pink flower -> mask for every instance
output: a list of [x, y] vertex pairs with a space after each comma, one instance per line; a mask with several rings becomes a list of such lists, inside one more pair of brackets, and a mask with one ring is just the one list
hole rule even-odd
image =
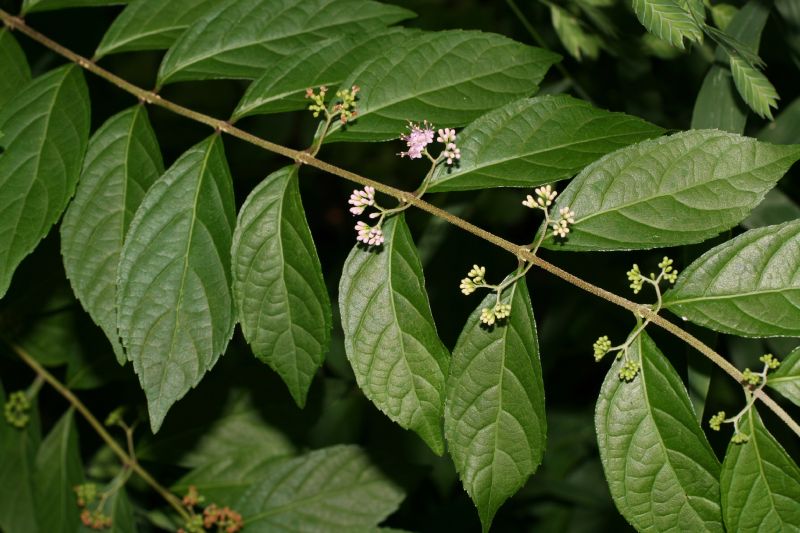
[[360, 220], [355, 227], [357, 234], [357, 240], [371, 246], [378, 246], [384, 244], [384, 237], [380, 227], [372, 227]]
[[457, 137], [454, 129], [448, 128], [443, 129], [439, 129], [438, 132], [437, 142], [446, 144], [455, 142]]
[[400, 135], [400, 139], [406, 142], [408, 149], [406, 152], [400, 152], [401, 158], [406, 156], [412, 159], [421, 158], [423, 151], [427, 145], [433, 142], [434, 134], [433, 126], [425, 120], [422, 125], [410, 123], [408, 124], [409, 133]]
[[375, 203], [374, 197], [375, 189], [367, 185], [363, 190], [354, 190], [349, 199], [348, 203], [354, 207], [350, 207], [350, 212], [354, 215], [361, 215], [368, 206], [373, 206]]
[[460, 149], [453, 142], [449, 142], [446, 146], [445, 150], [443, 152], [443, 156], [446, 158], [446, 162], [449, 166], [453, 164], [454, 160], [459, 160], [461, 157]]

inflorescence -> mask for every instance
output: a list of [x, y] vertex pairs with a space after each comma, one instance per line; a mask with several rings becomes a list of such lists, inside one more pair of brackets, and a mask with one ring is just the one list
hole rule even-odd
[[27, 395], [24, 391], [17, 391], [10, 394], [4, 405], [4, 415], [7, 422], [14, 427], [21, 429], [25, 427], [30, 420], [30, 416], [29, 412], [31, 408], [31, 402]]
[[715, 431], [720, 431], [722, 424], [727, 423], [733, 424], [734, 428], [734, 432], [731, 441], [735, 444], [742, 444], [748, 442], [750, 435], [742, 431], [740, 424], [741, 418], [751, 410], [755, 401], [755, 392], [762, 389], [766, 386], [769, 372], [776, 369], [780, 366], [780, 361], [773, 355], [768, 353], [761, 356], [759, 360], [764, 366], [760, 372], [754, 372], [748, 368], [743, 371], [741, 383], [744, 389], [746, 400], [746, 406], [733, 417], [727, 418], [725, 411], [720, 411], [709, 419], [709, 427]]
[[[608, 353], [617, 352], [616, 359], [624, 359], [618, 373], [619, 379], [628, 382], [632, 381], [641, 369], [640, 362], [632, 359], [629, 353], [629, 349], [632, 344], [649, 323], [649, 319], [639, 325], [628, 337], [624, 343], [618, 346], [614, 346], [607, 336], [600, 336], [593, 345], [594, 358], [597, 363]], [[663, 280], [673, 284], [677, 281], [678, 271], [673, 268], [673, 260], [665, 256], [658, 265], [660, 270], [659, 274], [651, 273], [647, 277], [641, 272], [639, 267], [636, 263], [627, 273], [627, 278], [631, 282], [630, 286], [634, 294], [638, 294], [646, 283], [652, 285], [656, 291], [657, 303], [650, 308], [655, 312], [661, 309], [662, 301], [662, 296], [660, 284]]]
[[213, 503], [202, 509], [202, 513], [194, 508], [205, 502], [205, 497], [199, 494], [195, 485], [189, 485], [186, 495], [182, 499], [182, 504], [190, 512], [190, 517], [183, 528], [178, 529], [178, 533], [205, 533], [213, 529], [220, 533], [237, 533], [245, 527], [241, 514], [227, 507], [220, 507]]

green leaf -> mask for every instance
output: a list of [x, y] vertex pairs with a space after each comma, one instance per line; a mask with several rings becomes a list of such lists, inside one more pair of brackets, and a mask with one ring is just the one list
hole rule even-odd
[[52, 71], [34, 80], [0, 110], [0, 130], [5, 133], [4, 142], [5, 151], [0, 154], [0, 298], [6, 293], [16, 267], [35, 247], [61, 215], [73, 193], [77, 182], [89, 134], [89, 98], [86, 85], [79, 67], [65, 66]]
[[757, 138], [760, 140], [777, 144], [796, 144], [800, 143], [800, 98], [797, 98], [789, 105], [785, 107], [775, 120], [767, 125], [758, 133]]
[[216, 78], [236, 78], [253, 79], [259, 77], [264, 70], [280, 59], [328, 38], [350, 32], [371, 32], [414, 15], [408, 10], [368, 0], [242, 0], [220, 4], [218, 8], [205, 14], [180, 37], [164, 58], [158, 76], [158, 86], [177, 81]]
[[662, 134], [661, 128], [632, 116], [600, 110], [583, 101], [567, 96], [548, 96], [515, 101], [499, 109], [491, 111], [466, 127], [459, 135], [460, 160], [458, 165], [451, 167], [440, 166], [432, 178], [429, 191], [465, 190], [501, 186], [532, 187], [568, 178], [603, 155], [628, 145]]
[[769, 387], [777, 391], [785, 397], [800, 407], [800, 347], [799, 347], [786, 356], [778, 369], [770, 374], [767, 383]]
[[65, 269], [74, 292], [94, 321], [102, 328], [112, 345], [119, 363], [124, 365], [126, 358], [117, 333], [116, 292], [117, 270], [125, 236], [131, 221], [147, 190], [163, 172], [163, 163], [156, 138], [148, 119], [145, 107], [140, 105], [113, 116], [95, 133], [90, 141], [75, 198], [67, 210], [61, 226], [61, 245]]
[[223, 392], [219, 388], [206, 391], [214, 397], [214, 403], [219, 410], [210, 418], [205, 409], [182, 405], [176, 406], [176, 415], [157, 436], [146, 436], [137, 445], [137, 458], [164, 464], [173, 464], [188, 468], [217, 463], [228, 457], [236, 455], [256, 455], [265, 459], [294, 454], [295, 448], [288, 436], [264, 420], [263, 407], [269, 403], [271, 409], [277, 408], [274, 402], [269, 402], [269, 398], [251, 396], [246, 389], [232, 388], [228, 379], [223, 390], [230, 396], [222, 396]]
[[325, 531], [345, 531], [376, 526], [397, 509], [404, 496], [401, 490], [372, 464], [367, 454], [357, 446], [337, 446], [311, 452], [301, 457], [274, 462], [274, 467], [242, 496], [235, 507], [242, 514], [249, 533], [295, 533]]
[[134, 0], [124, 9], [107, 30], [94, 55], [98, 58], [109, 54], [127, 51], [152, 50], [168, 49], [188, 27], [219, 5], [218, 0], [171, 0], [167, 2], [160, 0]]
[[93, 7], [126, 4], [128, 0], [23, 0], [22, 15], [37, 12], [57, 10], [67, 8]]
[[618, 374], [623, 360], [614, 361], [605, 379], [596, 405], [595, 422], [600, 454], [609, 488], [619, 512], [639, 531], [723, 531], [719, 499], [719, 480], [720, 466], [696, 419], [686, 390], [677, 373], [646, 333], [641, 332], [629, 349], [629, 357], [642, 365], [638, 375], [629, 383], [620, 379]]
[[477, 507], [484, 531], [488, 531], [495, 513], [504, 502], [521, 488], [541, 463], [546, 437], [546, 424], [543, 387], [536, 327], [526, 281], [522, 278], [502, 292], [501, 302], [511, 305], [511, 313], [508, 319], [489, 328], [484, 327], [479, 320], [482, 308], [494, 306], [496, 294], [489, 294], [471, 314], [457, 342], [447, 383], [447, 399], [445, 413], [445, 433], [450, 453], [465, 489]]
[[598, 57], [602, 43], [598, 36], [585, 30], [582, 26], [580, 20], [564, 9], [551, 3], [550, 7], [551, 21], [554, 29], [561, 42], [570, 55], [580, 61], [584, 56], [594, 60]]
[[777, 108], [778, 94], [774, 87], [764, 75], [756, 68], [740, 57], [731, 54], [730, 61], [731, 73], [738, 92], [752, 109], [760, 116], [772, 120], [772, 113], [770, 108]]
[[10, 31], [5, 28], [0, 31], [0, 109], [3, 109], [12, 98], [17, 95], [21, 88], [27, 84], [31, 78], [30, 69], [23, 51]]
[[664, 307], [690, 321], [720, 332], [743, 336], [800, 336], [800, 219], [784, 224], [751, 230], [708, 251], [681, 273], [674, 287], [665, 293], [663, 301]]
[[358, 118], [343, 129], [338, 121], [334, 123], [326, 140], [375, 141], [397, 138], [408, 122], [426, 119], [441, 127], [458, 127], [466, 124], [487, 112], [521, 97], [530, 96], [538, 90], [538, 85], [551, 65], [559, 59], [558, 55], [543, 49], [528, 46], [499, 35], [472, 31], [441, 31], [418, 34], [403, 44], [371, 58], [359, 66], [341, 85], [346, 88], [356, 84], [362, 88], [357, 102]]
[[233, 115], [234, 120], [250, 115], [282, 112], [306, 108], [310, 102], [305, 96], [305, 89], [311, 87], [328, 86], [333, 87], [338, 86], [353, 69], [365, 61], [386, 50], [392, 49], [413, 36], [418, 35], [417, 31], [400, 28], [391, 28], [378, 32], [341, 35], [315, 44], [298, 51], [276, 62], [248, 87]]
[[283, 464], [283, 460], [272, 455], [259, 453], [257, 449], [243, 451], [239, 450], [200, 465], [183, 477], [172, 487], [172, 491], [179, 495], [186, 494], [190, 486], [194, 486], [207, 502], [212, 502], [220, 506], [229, 506], [239, 511], [235, 507], [240, 499], [254, 485], [262, 480], [272, 472], [277, 464]]
[[797, 531], [800, 526], [800, 469], [766, 428], [753, 406], [740, 421], [740, 430], [749, 435], [749, 440], [743, 444], [729, 443], [723, 464], [720, 479], [724, 522], [728, 531]]
[[714, 23], [720, 30], [725, 31], [728, 27], [739, 11], [739, 8], [730, 4], [726, 4], [722, 3], [711, 6], [711, 15]]
[[[692, 117], [691, 128], [696, 129], [718, 128], [733, 133], [743, 134], [748, 114], [746, 105], [738, 95], [729, 69], [723, 65], [729, 62], [728, 55], [723, 46], [717, 46], [714, 63], [706, 76], [696, 99]], [[770, 13], [770, 4], [761, 0], [750, 0], [736, 15], [726, 29], [726, 34], [738, 41], [743, 46], [757, 53], [762, 32]]]
[[42, 365], [50, 367], [57, 367], [65, 364], [75, 357], [80, 348], [80, 342], [75, 313], [72, 308], [77, 304], [67, 284], [63, 283], [52, 287], [52, 292], [37, 310], [34, 316], [15, 340], [20, 346]]
[[120, 337], [148, 400], [151, 428], [157, 431], [171, 405], [199, 383], [206, 371], [210, 370], [224, 351], [233, 333], [234, 317], [231, 293], [230, 250], [235, 214], [232, 184], [220, 136], [214, 135], [184, 153], [173, 165], [147, 192], [131, 223], [120, 258], [117, 300]]
[[736, 225], [755, 207], [795, 161], [800, 158], [800, 145], [782, 146], [762, 143], [750, 138], [713, 130], [694, 130], [643, 142], [608, 155], [583, 170], [569, 185], [557, 199], [553, 213], [568, 205], [577, 215], [566, 241], [555, 243], [550, 235], [543, 241], [546, 247], [567, 250], [597, 250], [648, 249], [700, 242]]
[[36, 457], [35, 478], [38, 522], [41, 530], [50, 533], [65, 532], [74, 532], [80, 524], [80, 510], [76, 503], [76, 497], [73, 487], [82, 483], [84, 479], [83, 470], [78, 442], [78, 436], [74, 421], [74, 411], [70, 408], [54, 426], [42, 442]]
[[330, 341], [331, 308], [319, 260], [302, 205], [296, 165], [291, 165], [271, 174], [251, 192], [241, 209], [234, 234], [232, 252], [233, 294], [238, 317], [245, 337], [257, 357], [268, 364], [281, 376], [297, 404], [303, 408], [314, 375], [322, 364]]
[[784, 193], [777, 188], [769, 191], [763, 200], [750, 214], [741, 224], [744, 228], [751, 229], [778, 224], [800, 218], [800, 207]]
[[690, 12], [674, 0], [632, 0], [633, 8], [639, 20], [648, 31], [679, 49], [684, 49], [684, 39], [693, 42], [701, 43], [703, 36], [702, 30], [698, 26]]
[[[30, 420], [25, 428], [18, 428], [10, 425], [4, 416], [0, 416], [0, 529], [5, 533], [34, 533], [39, 531], [37, 523], [38, 512], [36, 508], [33, 484], [36, 454], [41, 440], [37, 401], [31, 400]], [[0, 405], [5, 405], [6, 395], [0, 383]]]
[[385, 244], [367, 249], [359, 245], [353, 248], [344, 264], [339, 291], [341, 319], [345, 337], [345, 349], [359, 386], [367, 397], [387, 416], [404, 428], [415, 430], [438, 456], [445, 452], [441, 426], [449, 354], [437, 334], [425, 289], [422, 267], [404, 217], [400, 214], [390, 218], [383, 225]]

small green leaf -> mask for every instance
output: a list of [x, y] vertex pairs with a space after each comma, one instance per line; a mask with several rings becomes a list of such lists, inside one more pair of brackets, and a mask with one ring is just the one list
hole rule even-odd
[[566, 96], [552, 96], [548, 95], [516, 101], [490, 112], [473, 122], [458, 134], [461, 157], [458, 165], [451, 167], [440, 166], [432, 178], [429, 191], [464, 190], [503, 186], [533, 187], [571, 177], [582, 168], [606, 154], [628, 145], [663, 134], [661, 128], [632, 116], [600, 110], [583, 101]]
[[114, 5], [126, 4], [129, 0], [23, 0], [22, 15], [37, 12], [58, 10], [67, 8], [96, 7]]
[[160, 50], [169, 48], [187, 28], [204, 15], [219, 5], [219, 0], [133, 0], [114, 21], [106, 32], [95, 54], [98, 58], [106, 55], [125, 51]]
[[459, 127], [498, 107], [522, 97], [534, 94], [547, 71], [560, 57], [543, 49], [528, 46], [496, 34], [467, 31], [441, 31], [437, 32], [420, 32], [402, 44], [372, 57], [357, 68], [342, 83], [343, 88], [357, 85], [363, 89], [359, 94], [357, 119], [343, 128], [337, 120], [325, 140], [376, 141], [397, 138], [409, 121], [421, 121], [426, 119], [440, 127]]
[[679, 49], [684, 49], [684, 39], [693, 42], [702, 43], [703, 33], [688, 9], [683, 7], [675, 0], [632, 0], [633, 8], [639, 20], [648, 31]]
[[241, 209], [234, 234], [232, 252], [233, 296], [242, 330], [256, 357], [270, 365], [283, 379], [296, 403], [302, 408], [305, 404], [307, 393], [316, 372], [322, 364], [330, 341], [331, 307], [313, 239], [302, 206], [296, 164], [272, 173], [251, 192]]
[[721, 4], [712, 5], [710, 9], [712, 18], [716, 27], [723, 31], [725, 31], [737, 14], [739, 10], [737, 7], [730, 4], [721, 3]]
[[731, 54], [730, 61], [731, 73], [738, 92], [747, 103], [759, 116], [772, 120], [772, 113], [770, 108], [777, 108], [778, 94], [774, 87], [768, 80], [765, 75], [742, 58]]
[[619, 511], [639, 531], [723, 531], [720, 504], [719, 476], [720, 466], [696, 419], [686, 390], [677, 373], [646, 333], [641, 332], [629, 349], [629, 356], [640, 363], [640, 371], [630, 384], [618, 376], [623, 360], [614, 361], [605, 379], [596, 406], [595, 421], [600, 454], [610, 491]]
[[274, 471], [276, 464], [282, 464], [286, 460], [270, 454], [263, 454], [255, 450], [235, 451], [199, 465], [181, 479], [172, 487], [172, 491], [179, 495], [185, 494], [190, 486], [194, 486], [207, 502], [212, 502], [220, 506], [229, 506], [236, 510], [237, 502], [246, 494], [249, 489]]
[[800, 144], [800, 98], [797, 98], [789, 105], [784, 108], [774, 121], [768, 124], [758, 133], [757, 138], [762, 141], [769, 142], [776, 144]]
[[800, 347], [790, 353], [781, 363], [780, 367], [769, 375], [767, 385], [800, 407]]
[[3, 109], [12, 98], [17, 95], [21, 88], [27, 84], [31, 78], [30, 70], [25, 56], [21, 48], [11, 32], [6, 29], [0, 29], [0, 109]]
[[581, 21], [566, 10], [551, 3], [550, 8], [551, 20], [553, 27], [561, 42], [568, 52], [575, 58], [580, 61], [584, 56], [594, 60], [598, 57], [602, 43], [598, 36], [585, 30], [582, 26]]
[[359, 65], [377, 54], [400, 45], [403, 41], [419, 34], [415, 31], [402, 28], [384, 29], [377, 33], [369, 33], [347, 34], [329, 39], [298, 51], [276, 62], [248, 87], [233, 115], [234, 120], [250, 115], [274, 113], [302, 109], [309, 105], [309, 101], [305, 96], [305, 88], [323, 86], [336, 87]]
[[75, 189], [89, 136], [89, 96], [80, 68], [76, 66], [65, 66], [52, 71], [30, 82], [18, 95], [0, 109], [0, 130], [4, 132], [4, 150], [0, 155], [0, 298], [6, 293], [16, 267], [36, 246], [60, 217]]
[[158, 145], [144, 106], [136, 106], [112, 117], [95, 133], [90, 141], [75, 198], [67, 210], [61, 226], [61, 245], [65, 269], [75, 294], [95, 322], [102, 328], [112, 345], [119, 363], [124, 365], [126, 358], [117, 333], [116, 298], [117, 269], [125, 235], [131, 220], [147, 190], [163, 172], [163, 163]]
[[714, 330], [741, 336], [800, 336], [800, 219], [784, 224], [751, 230], [708, 251], [681, 273], [674, 287], [666, 292], [663, 300], [665, 308], [691, 321]]
[[643, 142], [608, 155], [587, 167], [575, 178], [557, 199], [554, 210], [569, 206], [577, 215], [566, 241], [556, 243], [549, 234], [543, 245], [555, 249], [587, 251], [592, 250], [647, 249], [700, 242], [736, 225], [748, 214], [800, 156], [800, 145], [784, 146], [762, 143], [750, 138], [713, 130], [694, 130]]
[[311, 452], [300, 457], [272, 462], [274, 466], [257, 481], [239, 500], [234, 508], [241, 513], [249, 533], [299, 533], [325, 531], [371, 530], [397, 509], [404, 497], [403, 492], [376, 467], [363, 450], [355, 446], [336, 446]]
[[324, 39], [347, 33], [371, 32], [410, 17], [412, 13], [402, 8], [367, 0], [242, 0], [223, 3], [197, 20], [170, 49], [162, 62], [158, 77], [158, 86], [177, 81], [216, 78], [236, 78], [253, 79], [259, 77], [263, 71], [277, 61], [307, 47], [315, 45]]
[[489, 294], [471, 314], [457, 342], [447, 383], [447, 399], [445, 413], [445, 433], [450, 453], [465, 489], [477, 507], [484, 531], [488, 531], [495, 513], [505, 501], [519, 490], [539, 466], [545, 449], [546, 425], [543, 388], [536, 326], [525, 280], [521, 279], [503, 291], [501, 302], [511, 305], [510, 317], [488, 329], [480, 323], [481, 308], [494, 306], [496, 294]]
[[[729, 61], [725, 48], [718, 45], [714, 59], [714, 63], [706, 76], [696, 99], [692, 117], [691, 128], [696, 129], [716, 128], [739, 134], [744, 133], [748, 113], [746, 105], [738, 95], [732, 79], [730, 69], [723, 65]], [[740, 10], [728, 26], [724, 35], [728, 35], [740, 44], [757, 54], [762, 33], [771, 11], [770, 3], [759, 0], [751, 0]]]
[[724, 523], [728, 531], [797, 531], [800, 526], [800, 469], [765, 427], [753, 406], [740, 421], [740, 430], [749, 436], [748, 441], [740, 444], [730, 443], [723, 463], [720, 477]]
[[339, 290], [341, 319], [345, 337], [345, 349], [359, 386], [367, 397], [385, 414], [404, 428], [414, 430], [439, 456], [445, 451], [441, 425], [445, 391], [445, 378], [449, 362], [449, 354], [437, 334], [425, 289], [422, 267], [404, 217], [400, 215], [389, 218], [383, 225], [385, 242], [382, 246], [366, 249], [359, 245], [353, 248], [344, 265]]
[[83, 469], [78, 442], [78, 436], [74, 421], [74, 412], [71, 408], [59, 420], [42, 442], [37, 454], [34, 479], [36, 488], [38, 521], [41, 531], [51, 533], [66, 532], [74, 532], [80, 524], [79, 516], [80, 510], [76, 502], [76, 496], [73, 488], [84, 481]]
[[230, 248], [235, 219], [235, 209], [231, 180], [220, 136], [214, 135], [184, 153], [147, 192], [131, 223], [120, 258], [117, 298], [119, 335], [148, 400], [151, 428], [157, 431], [171, 405], [198, 383], [224, 351], [233, 333], [234, 319], [231, 291]]
[[[30, 533], [39, 531], [37, 523], [38, 513], [36, 506], [33, 482], [36, 456], [41, 440], [37, 401], [31, 400], [30, 422], [22, 429], [10, 425], [4, 416], [0, 415], [0, 529], [5, 533]], [[7, 397], [0, 383], [0, 405], [5, 405]]]

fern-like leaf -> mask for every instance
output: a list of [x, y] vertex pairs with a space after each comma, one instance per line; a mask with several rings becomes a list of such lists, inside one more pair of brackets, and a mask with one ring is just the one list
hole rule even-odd
[[702, 42], [703, 33], [690, 12], [674, 0], [632, 0], [632, 6], [638, 18], [644, 27], [651, 33], [680, 49], [684, 49], [684, 39], [696, 42]]
[[742, 58], [735, 55], [730, 55], [730, 67], [734, 82], [739, 93], [750, 108], [763, 118], [773, 119], [771, 108], [777, 108], [777, 102], [779, 98], [777, 91], [765, 75]]

